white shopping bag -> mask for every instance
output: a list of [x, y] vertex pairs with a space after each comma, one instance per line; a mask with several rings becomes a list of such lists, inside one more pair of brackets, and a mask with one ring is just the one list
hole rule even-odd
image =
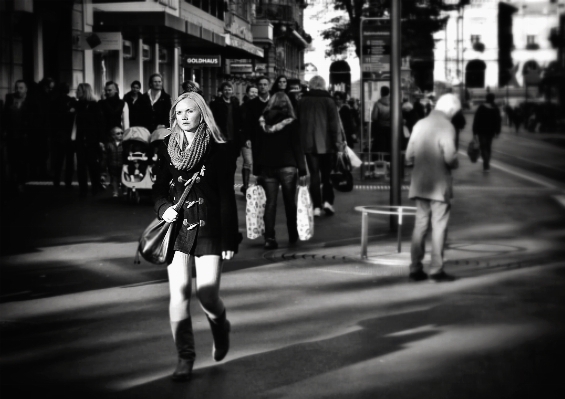
[[261, 237], [265, 231], [264, 219], [263, 219], [265, 210], [266, 198], [265, 192], [262, 186], [258, 185], [251, 185], [246, 192], [246, 217], [247, 237], [250, 239], [255, 239]]
[[314, 225], [313, 204], [309, 193], [308, 186], [299, 186], [297, 194], [297, 227], [299, 239], [303, 241], [308, 240], [314, 235]]
[[348, 146], [346, 148], [346, 153], [349, 157], [352, 167], [357, 168], [361, 166], [362, 165], [362, 161], [361, 160], [352, 149]]

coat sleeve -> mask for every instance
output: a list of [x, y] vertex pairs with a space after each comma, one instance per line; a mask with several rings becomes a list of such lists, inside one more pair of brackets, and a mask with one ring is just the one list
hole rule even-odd
[[406, 160], [411, 163], [414, 163], [415, 157], [415, 143], [418, 138], [420, 129], [419, 128], [420, 124], [418, 122], [413, 128], [412, 133], [410, 136], [407, 147], [405, 155]]
[[155, 205], [154, 204], [154, 209], [159, 219], [162, 219], [162, 216], [168, 208], [174, 205], [170, 200], [169, 187], [172, 176], [168, 167], [169, 159], [166, 147], [164, 140], [159, 146], [158, 151], [158, 159], [153, 168], [153, 172], [157, 176], [152, 188], [152, 194]]
[[328, 99], [327, 113], [328, 117], [328, 130], [331, 139], [335, 146], [335, 151], [341, 151], [343, 146], [343, 138], [341, 132], [340, 125], [340, 121], [338, 112], [337, 107], [332, 99]]
[[218, 152], [217, 157], [218, 166], [217, 181], [220, 198], [221, 238], [221, 247], [222, 251], [232, 251], [237, 253], [240, 240], [240, 235], [238, 229], [238, 216], [234, 190], [234, 173], [230, 172], [232, 167], [230, 164], [230, 158], [227, 154], [227, 144], [218, 144], [222, 149]]
[[455, 145], [455, 129], [450, 123], [446, 128], [445, 134], [442, 135], [439, 143], [443, 153], [444, 161], [451, 169], [455, 169], [458, 167], [457, 152]]
[[297, 166], [299, 172], [299, 176], [306, 176], [307, 172], [304, 152], [302, 146], [299, 127], [297, 121], [295, 121], [288, 127], [291, 132], [291, 142], [292, 148]]

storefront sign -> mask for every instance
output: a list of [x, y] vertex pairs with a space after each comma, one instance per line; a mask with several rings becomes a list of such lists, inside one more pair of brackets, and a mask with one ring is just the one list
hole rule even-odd
[[221, 67], [221, 55], [189, 55], [187, 56], [183, 56], [182, 61], [182, 67]]
[[243, 50], [258, 57], [264, 57], [264, 51], [260, 48], [250, 43], [240, 39], [230, 34], [226, 34], [225, 39], [226, 45], [229, 46], [242, 49]]
[[230, 64], [230, 72], [233, 73], [251, 73], [253, 72], [253, 68], [252, 64], [232, 64], [234, 63]]
[[75, 46], [79, 47], [83, 50], [122, 50], [122, 36], [121, 32], [86, 32], [78, 34], [73, 37]]

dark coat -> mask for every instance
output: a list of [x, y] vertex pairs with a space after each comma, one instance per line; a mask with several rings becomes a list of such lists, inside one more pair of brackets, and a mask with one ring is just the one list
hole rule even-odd
[[71, 136], [76, 114], [76, 109], [78, 101], [73, 97], [66, 95], [61, 95], [55, 100], [54, 109], [54, 117], [57, 122], [54, 126], [53, 131], [53, 144], [61, 144], [70, 141]]
[[37, 117], [37, 103], [33, 101], [33, 98], [28, 95], [22, 104], [17, 114], [14, 114], [11, 109], [14, 103], [14, 94], [7, 94], [4, 106], [1, 120], [2, 132], [8, 141], [26, 141], [29, 137], [33, 128], [33, 124]]
[[342, 136], [339, 127], [339, 117], [336, 105], [330, 94], [324, 90], [309, 90], [302, 98], [298, 105], [298, 116], [300, 136], [302, 139], [302, 148], [305, 153], [314, 153], [318, 154], [333, 153], [341, 150], [343, 143]]
[[482, 137], [492, 138], [501, 131], [501, 118], [499, 108], [495, 105], [487, 104], [480, 105], [476, 112], [473, 123], [473, 134]]
[[[225, 139], [232, 142], [237, 147], [241, 147], [244, 143], [241, 135], [242, 119], [240, 109], [239, 100], [235, 97], [231, 97], [230, 101], [232, 108], [232, 116], [231, 120], [228, 120], [228, 104], [221, 97], [209, 105], [210, 107], [217, 125]], [[233, 135], [231, 138], [228, 134], [228, 122], [231, 126]]]
[[95, 101], [78, 101], [76, 105], [76, 122], [77, 126], [76, 139], [77, 143], [82, 143], [88, 145], [98, 145], [98, 143], [104, 142], [105, 135], [104, 128], [105, 126], [103, 114], [97, 102]]
[[122, 117], [124, 110], [125, 105], [125, 101], [119, 98], [116, 93], [115, 97], [103, 99], [98, 102], [100, 108], [104, 116], [105, 125], [104, 126], [105, 142], [110, 138], [110, 130], [116, 127], [122, 128]]
[[257, 97], [245, 103], [242, 107], [245, 110], [242, 112], [243, 118], [242, 139], [244, 142], [250, 139], [253, 143], [256, 136], [261, 128], [259, 123], [259, 119], [266, 107], [268, 103], [263, 101], [258, 97]]
[[[153, 169], [156, 176], [156, 180], [153, 186], [153, 195], [155, 202], [155, 210], [160, 220], [168, 208], [178, 201], [184, 190], [184, 184], [179, 181], [179, 176], [186, 181], [205, 165], [204, 175], [193, 186], [183, 207], [182, 222], [178, 223], [176, 233], [178, 239], [179, 230], [195, 223], [201, 223], [199, 227], [187, 231], [182, 247], [177, 249], [187, 253], [194, 252], [198, 255], [209, 254], [206, 248], [199, 248], [200, 244], [206, 246], [212, 243], [223, 251], [232, 251], [237, 252], [240, 239], [240, 235], [238, 231], [238, 217], [234, 189], [234, 173], [226, 173], [231, 167], [227, 153], [229, 147], [225, 144], [218, 144], [211, 140], [207, 153], [203, 157], [199, 164], [189, 171], [182, 171], [175, 168], [172, 163], [167, 148], [171, 136], [167, 136], [158, 147], [158, 160]], [[174, 182], [173, 199], [170, 198], [169, 183]], [[195, 205], [187, 209], [189, 201], [196, 201]]]
[[151, 131], [152, 118], [151, 118], [153, 110], [148, 96], [145, 96], [141, 94], [138, 95], [138, 99], [134, 102], [131, 92], [129, 92], [124, 95], [124, 101], [128, 104], [129, 112], [129, 117], [130, 127], [139, 126], [144, 127]]
[[166, 127], [170, 127], [169, 115], [172, 104], [170, 95], [163, 90], [162, 89], [159, 99], [151, 106], [151, 100], [148, 92], [144, 93], [142, 97], [145, 97], [144, 101], [149, 103], [149, 104], [152, 108], [151, 118], [149, 126], [149, 131], [152, 132], [156, 129], [158, 125], [163, 125]]
[[251, 148], [255, 150], [254, 154], [253, 171], [253, 175], [261, 175], [262, 167], [280, 168], [285, 167], [296, 167], [299, 171], [299, 176], [305, 176], [307, 173], [304, 153], [302, 148], [300, 135], [296, 120], [279, 131], [272, 133], [267, 133], [263, 131], [258, 132]]
[[354, 140], [352, 136], [357, 134], [357, 126], [354, 118], [353, 111], [346, 103], [339, 109], [339, 113], [344, 130], [346, 138], [347, 144], [352, 148], [354, 144]]

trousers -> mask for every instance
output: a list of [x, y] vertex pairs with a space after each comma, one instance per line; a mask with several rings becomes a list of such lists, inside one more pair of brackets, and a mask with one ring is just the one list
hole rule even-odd
[[431, 223], [432, 235], [432, 248], [430, 274], [436, 274], [442, 272], [444, 267], [443, 260], [444, 247], [447, 236], [447, 229], [450, 213], [450, 204], [443, 202], [418, 198], [416, 202], [417, 209], [416, 213], [411, 245], [411, 259], [410, 272], [416, 272], [423, 269], [422, 261], [425, 254], [425, 243], [428, 231]]

